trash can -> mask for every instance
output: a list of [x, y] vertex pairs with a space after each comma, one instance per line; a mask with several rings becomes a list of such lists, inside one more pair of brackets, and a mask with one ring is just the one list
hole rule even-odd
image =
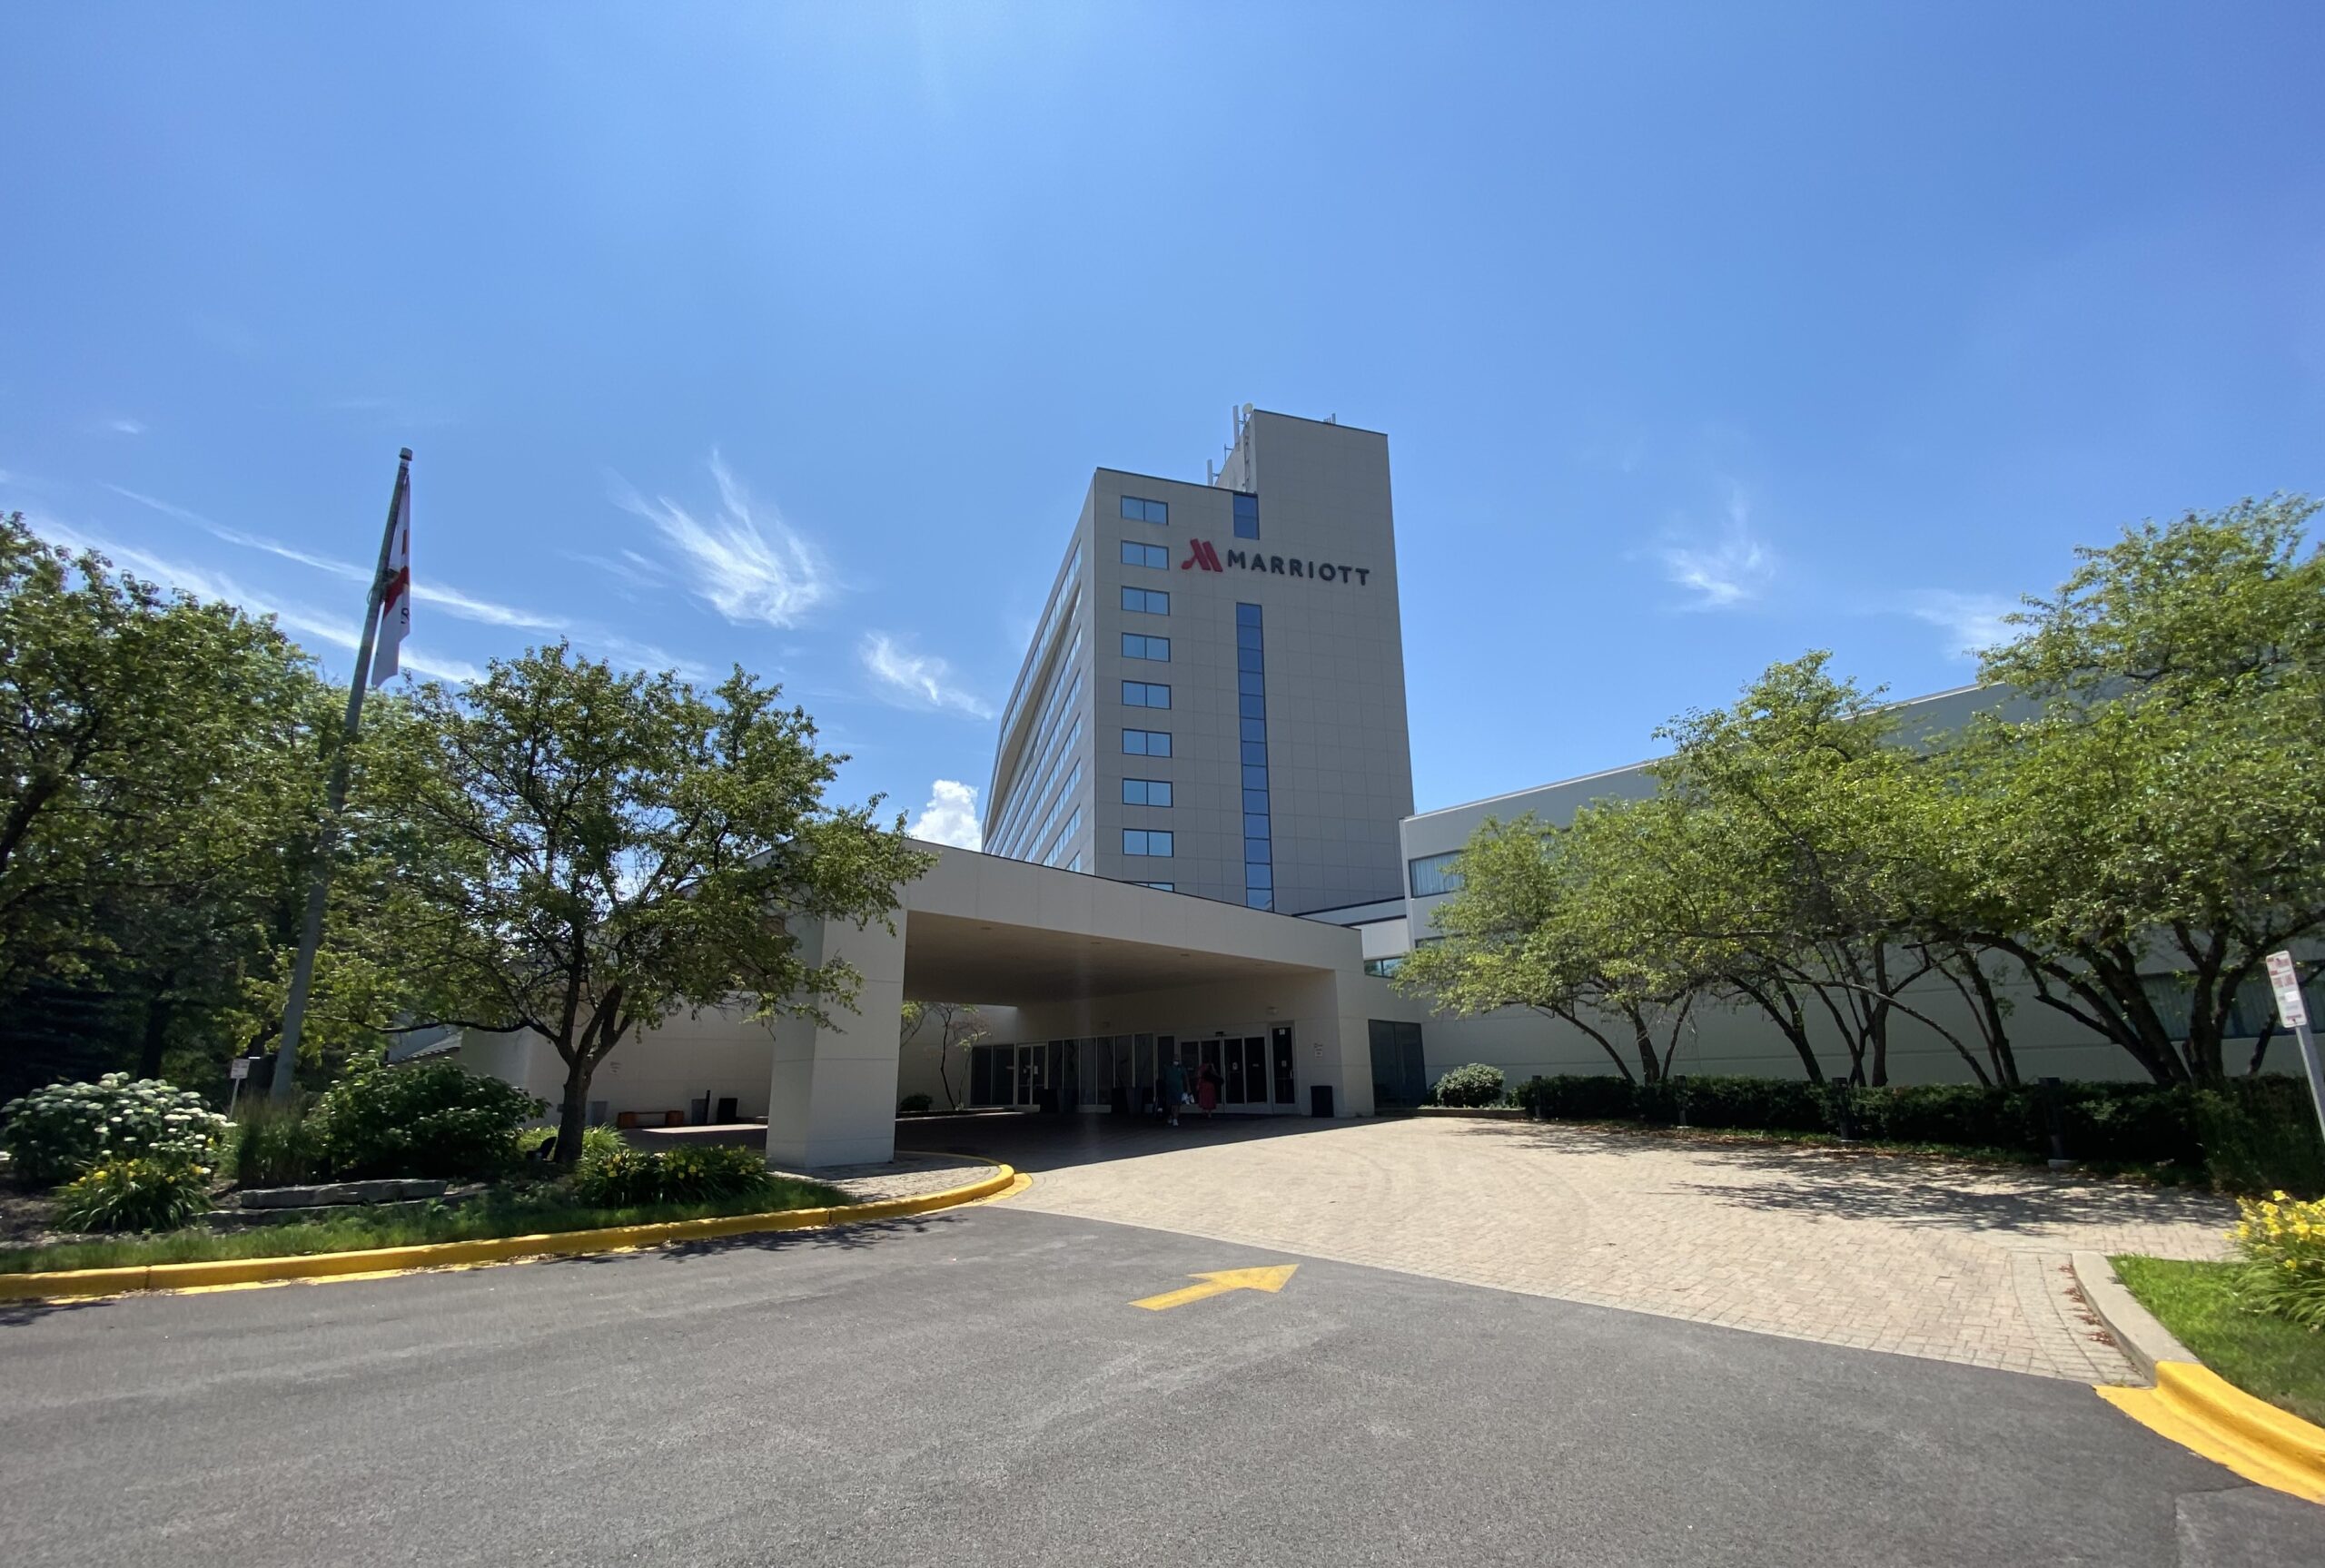
[[1335, 1115], [1333, 1090], [1329, 1084], [1311, 1085], [1311, 1118], [1331, 1119]]

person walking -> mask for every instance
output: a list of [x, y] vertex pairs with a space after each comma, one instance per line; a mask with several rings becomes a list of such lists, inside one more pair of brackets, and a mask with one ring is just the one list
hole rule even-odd
[[1167, 1126], [1178, 1128], [1180, 1109], [1187, 1098], [1186, 1074], [1177, 1060], [1166, 1059], [1160, 1073], [1158, 1096], [1167, 1119]]
[[1201, 1069], [1195, 1091], [1196, 1103], [1207, 1120], [1211, 1119], [1220, 1102], [1222, 1080], [1218, 1067], [1212, 1063], [1205, 1063]]

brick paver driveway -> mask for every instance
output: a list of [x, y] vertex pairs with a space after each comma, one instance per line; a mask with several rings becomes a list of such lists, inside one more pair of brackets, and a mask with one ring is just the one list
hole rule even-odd
[[2224, 1257], [2234, 1206], [2215, 1197], [2016, 1168], [1994, 1168], [1893, 1155], [1543, 1125], [1431, 1119], [1329, 1123], [1288, 1120], [1125, 1129], [1107, 1118], [1004, 1119], [906, 1124], [907, 1144], [993, 1152], [1036, 1176], [1014, 1205], [1806, 1339], [2094, 1382], [2130, 1380], [2130, 1369], [2076, 1302], [2065, 1265], [2075, 1248], [2200, 1259]]

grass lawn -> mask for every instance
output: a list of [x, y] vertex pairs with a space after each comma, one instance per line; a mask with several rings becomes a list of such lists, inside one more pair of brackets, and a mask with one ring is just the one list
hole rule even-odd
[[467, 1204], [382, 1213], [354, 1210], [341, 1218], [214, 1233], [201, 1225], [173, 1233], [0, 1250], [0, 1274], [290, 1256], [577, 1230], [848, 1204], [848, 1195], [823, 1183], [771, 1177], [765, 1188], [750, 1194], [704, 1203], [605, 1208], [579, 1206], [562, 1188], [551, 1185], [495, 1189]]
[[2315, 1424], [2325, 1425], [2325, 1334], [2242, 1307], [2234, 1292], [2240, 1265], [2164, 1260], [2127, 1255], [2111, 1259], [2122, 1279], [2135, 1297], [2211, 1369], [2242, 1390]]

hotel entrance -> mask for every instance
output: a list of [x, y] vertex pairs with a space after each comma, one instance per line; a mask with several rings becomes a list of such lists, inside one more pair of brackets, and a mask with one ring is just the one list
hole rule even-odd
[[1292, 1114], [1298, 1095], [1291, 1027], [1275, 1026], [1261, 1031], [1214, 1031], [1207, 1036], [1138, 1033], [1033, 1043], [974, 1045], [970, 1050], [969, 1096], [972, 1106], [1150, 1114], [1158, 1110], [1157, 1092], [1162, 1069], [1174, 1062], [1182, 1070], [1191, 1091], [1207, 1069], [1217, 1076], [1221, 1114]]

